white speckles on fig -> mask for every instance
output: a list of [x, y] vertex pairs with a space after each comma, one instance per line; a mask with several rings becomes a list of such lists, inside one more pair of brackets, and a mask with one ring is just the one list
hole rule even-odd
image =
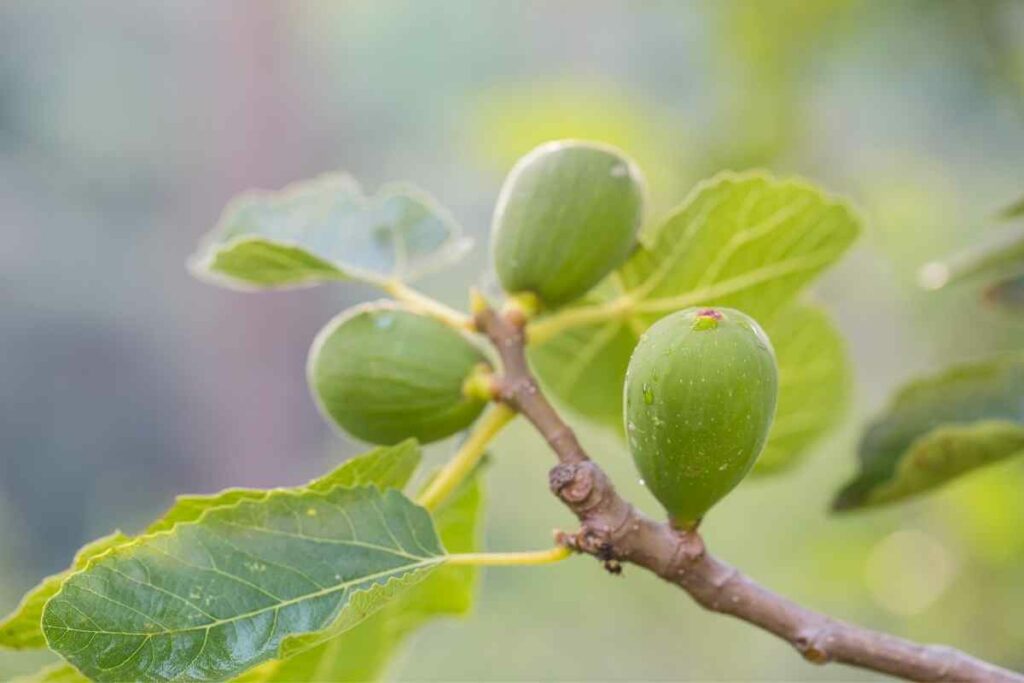
[[624, 392], [625, 416], [631, 452], [644, 480], [678, 526], [690, 529], [696, 525], [709, 508], [736, 486], [754, 463], [765, 442], [774, 413], [777, 390], [777, 371], [770, 343], [755, 321], [735, 309], [686, 309], [662, 319], [646, 332], [631, 357]]

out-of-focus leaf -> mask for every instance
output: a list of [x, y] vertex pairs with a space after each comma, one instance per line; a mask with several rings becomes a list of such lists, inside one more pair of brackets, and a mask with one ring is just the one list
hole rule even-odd
[[766, 330], [775, 350], [779, 371], [779, 393], [776, 412], [767, 443], [754, 468], [754, 475], [772, 474], [786, 470], [798, 463], [802, 455], [840, 421], [848, 405], [851, 385], [851, 372], [844, 342], [841, 335], [824, 311], [814, 306], [793, 304], [775, 316]]
[[835, 510], [845, 510], [898, 501], [937, 487], [976, 468], [1024, 453], [1024, 356], [1012, 356], [958, 366], [937, 376], [913, 382], [897, 394], [885, 414], [869, 426], [859, 445], [860, 472], [838, 495], [834, 503]]
[[[471, 607], [477, 581], [479, 569], [471, 566], [441, 566], [423, 581], [410, 588], [385, 607], [354, 628], [323, 644], [285, 659], [268, 662], [240, 677], [236, 683], [292, 683], [330, 681], [366, 681], [380, 678], [406, 635], [433, 617], [464, 615]], [[474, 552], [479, 549], [483, 498], [478, 476], [463, 486], [444, 504], [435, 511], [434, 516], [440, 538], [448, 552]]]
[[92, 679], [110, 681], [159, 679], [220, 680], [236, 675], [283, 652], [292, 652], [294, 642], [310, 648], [356, 625], [443, 562], [445, 554], [429, 514], [396, 491], [371, 488], [337, 488], [330, 491], [269, 491], [263, 499], [242, 501], [233, 506], [208, 510], [198, 520], [122, 545], [89, 562], [85, 569], [69, 577], [44, 609], [42, 624], [49, 646]]
[[441, 267], [461, 257], [469, 246], [456, 223], [428, 194], [403, 184], [386, 187], [373, 197], [364, 196], [357, 182], [345, 174], [331, 174], [291, 185], [277, 192], [252, 192], [241, 196], [228, 205], [221, 219], [189, 263], [194, 273], [221, 283], [249, 289], [266, 289], [301, 286], [336, 280], [357, 280], [377, 284], [392, 278], [406, 280]]
[[504, 173], [521, 157], [535, 147], [550, 140], [569, 139], [601, 141], [621, 149], [638, 163], [650, 185], [652, 206], [655, 211], [664, 210], [679, 198], [675, 188], [685, 186], [694, 143], [685, 135], [685, 123], [681, 125], [678, 112], [663, 110], [651, 102], [645, 102], [639, 93], [622, 89], [612, 83], [581, 84], [578, 79], [559, 80], [506, 85], [485, 91], [474, 104], [469, 129], [476, 155], [489, 167]]
[[535, 344], [529, 354], [544, 384], [568, 407], [586, 417], [622, 430], [621, 390], [629, 357], [641, 334], [661, 316], [694, 305], [720, 305], [739, 308], [770, 329], [776, 314], [825, 268], [837, 261], [858, 235], [859, 222], [846, 206], [801, 181], [774, 179], [762, 173], [725, 173], [699, 185], [685, 202], [650, 236], [624, 267], [575, 310], [622, 304], [600, 320], [566, 329]]
[[711, 74], [719, 94], [714, 126], [708, 132], [712, 140], [703, 156], [716, 168], [767, 165], [799, 141], [804, 125], [806, 97], [801, 94], [799, 73], [806, 63], [808, 53], [821, 54], [821, 47], [838, 44], [856, 22], [851, 21], [858, 3], [851, 0], [775, 0], [769, 3], [758, 0], [722, 0], [708, 5], [714, 33], [708, 48], [715, 50]]
[[931, 262], [922, 267], [918, 274], [918, 281], [923, 288], [935, 290], [948, 285], [973, 279], [996, 279], [1019, 274], [1024, 268], [1024, 227], [1014, 227], [1001, 233], [986, 244], [957, 253], [942, 261]]
[[1024, 197], [1022, 197], [999, 212], [999, 217], [1005, 220], [1015, 219], [1020, 217], [1024, 217]]
[[1015, 312], [1024, 312], [1024, 274], [998, 281], [988, 286], [984, 291], [984, 299], [991, 304]]
[[11, 680], [10, 683], [88, 683], [89, 679], [84, 676], [69, 664], [63, 663], [57, 663], [43, 668], [31, 674], [21, 676]]
[[529, 358], [544, 387], [571, 409], [584, 417], [623, 433], [622, 388], [629, 359], [644, 328], [638, 320], [634, 325], [620, 320], [609, 320], [604, 322], [571, 328], [540, 343], [528, 346]]
[[129, 540], [127, 536], [118, 531], [81, 547], [75, 557], [70, 569], [43, 579], [37, 586], [27, 593], [13, 613], [0, 622], [0, 647], [18, 650], [47, 648], [47, 644], [40, 625], [44, 606], [49, 599], [58, 592], [63, 581], [75, 571], [82, 569], [92, 559]]

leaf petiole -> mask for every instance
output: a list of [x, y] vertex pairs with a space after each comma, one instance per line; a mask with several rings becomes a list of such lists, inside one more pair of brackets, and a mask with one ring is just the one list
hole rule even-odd
[[407, 305], [413, 310], [435, 318], [448, 325], [457, 329], [472, 331], [474, 327], [472, 320], [469, 316], [434, 299], [408, 286], [400, 280], [391, 279], [380, 282], [379, 286], [396, 300]]
[[541, 565], [555, 563], [566, 559], [573, 554], [572, 550], [563, 546], [557, 546], [548, 550], [538, 551], [495, 553], [472, 553], [448, 555], [445, 560], [446, 564], [457, 565], [488, 566], [524, 566]]
[[498, 404], [482, 418], [456, 453], [429, 484], [417, 500], [418, 504], [430, 510], [436, 509], [465, 479], [473, 470], [484, 454], [487, 446], [497, 435], [517, 414], [514, 410], [503, 404]]
[[633, 310], [635, 303], [630, 296], [621, 296], [603, 303], [571, 308], [531, 323], [527, 326], [527, 337], [530, 344], [539, 344], [566, 330], [590, 324], [599, 323], [613, 319], [627, 317]]

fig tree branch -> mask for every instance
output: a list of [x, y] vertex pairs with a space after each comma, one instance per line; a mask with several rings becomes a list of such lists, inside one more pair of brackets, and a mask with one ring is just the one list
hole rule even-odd
[[497, 386], [498, 400], [525, 416], [545, 439], [560, 461], [550, 472], [550, 488], [576, 515], [582, 525], [577, 533], [561, 538], [567, 547], [598, 557], [610, 571], [618, 571], [622, 562], [642, 567], [683, 589], [703, 608], [741, 619], [790, 643], [805, 659], [816, 664], [837, 662], [911, 680], [930, 681], [1024, 682], [1024, 676], [944, 646], [919, 644], [883, 633], [873, 631], [807, 609], [758, 585], [734, 568], [709, 554], [698, 532], [681, 533], [646, 516], [619, 495], [603, 470], [590, 459], [574, 434], [540, 390], [526, 360], [525, 318], [513, 311], [504, 315], [485, 307], [474, 315], [477, 329], [490, 339], [502, 360], [503, 370]]

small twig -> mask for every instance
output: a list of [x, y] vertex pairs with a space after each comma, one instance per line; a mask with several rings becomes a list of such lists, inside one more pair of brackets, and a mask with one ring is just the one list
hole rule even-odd
[[702, 538], [695, 532], [682, 533], [645, 516], [618, 494], [606, 474], [587, 455], [569, 426], [564, 422], [541, 391], [526, 361], [523, 321], [501, 315], [488, 307], [476, 312], [476, 327], [492, 341], [503, 362], [503, 374], [499, 384], [499, 399], [525, 416], [545, 438], [560, 462], [550, 473], [551, 490], [577, 515], [582, 527], [578, 533], [560, 538], [563, 545], [599, 558], [613, 572], [621, 561], [643, 567], [685, 590], [696, 602], [707, 609], [744, 620], [789, 642], [806, 660], [818, 664], [838, 662], [886, 674], [919, 681], [963, 681], [1024, 683], [1024, 676], [983, 661], [952, 648], [920, 644], [870, 630], [811, 611], [756, 584], [734, 568], [707, 553]]

